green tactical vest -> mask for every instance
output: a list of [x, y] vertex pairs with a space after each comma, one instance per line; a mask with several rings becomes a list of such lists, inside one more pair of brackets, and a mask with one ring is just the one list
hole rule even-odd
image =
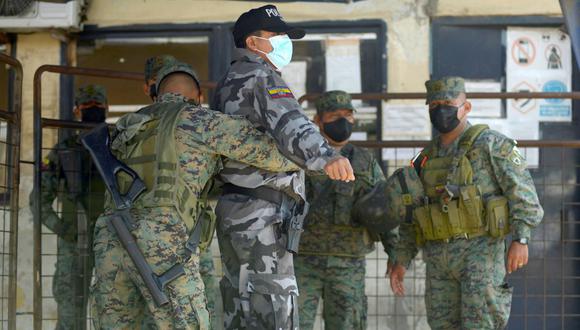
[[[202, 236], [199, 247], [203, 251], [211, 242], [215, 225], [215, 215], [208, 216], [207, 194], [211, 187], [211, 180], [201, 193], [193, 191], [178, 174], [178, 158], [175, 145], [175, 127], [184, 105], [180, 103], [159, 103], [146, 108], [137, 113], [129, 114], [121, 118], [117, 124], [117, 134], [112, 144], [113, 153], [123, 162], [137, 172], [139, 176], [145, 183], [147, 190], [138, 198], [133, 207], [138, 209], [143, 208], [172, 207], [177, 213], [187, 227], [191, 231], [199, 219], [202, 219]], [[130, 187], [131, 179], [120, 172], [117, 178], [121, 192], [125, 192]], [[108, 198], [107, 209], [114, 209], [112, 202]]]
[[340, 152], [349, 159], [353, 168], [356, 178], [355, 182], [340, 182], [331, 180], [324, 176], [311, 176], [306, 179], [311, 183], [307, 186], [313, 191], [308, 193], [310, 206], [306, 222], [306, 227], [300, 242], [300, 255], [325, 255], [349, 257], [360, 257], [374, 250], [374, 242], [379, 240], [379, 235], [371, 234], [366, 228], [353, 223], [351, 212], [355, 201], [369, 190], [363, 191], [361, 185], [369, 182], [372, 178], [372, 172], [373, 156], [365, 150], [348, 144]]
[[[64, 181], [65, 187], [60, 190], [65, 193], [62, 199], [62, 221], [70, 225], [69, 229], [71, 233], [77, 233], [77, 218], [81, 210], [78, 210], [77, 201], [82, 205], [89, 221], [88, 226], [88, 233], [91, 237], [96, 220], [104, 209], [106, 187], [92, 161], [90, 155], [78, 142], [78, 136], [75, 135], [64, 141], [66, 149], [57, 151], [59, 159], [61, 173], [59, 175]], [[64, 163], [60, 153], [70, 153], [75, 162]]]
[[414, 216], [417, 228], [417, 240], [421, 245], [424, 241], [439, 240], [446, 240], [456, 237], [463, 237], [467, 238], [488, 235], [495, 237], [502, 237], [509, 233], [509, 212], [507, 198], [500, 196], [494, 196], [484, 201], [482, 189], [473, 182], [473, 170], [470, 162], [475, 160], [468, 157], [477, 157], [480, 153], [470, 152], [476, 140], [489, 127], [486, 125], [476, 125], [469, 128], [459, 141], [459, 146], [454, 156], [450, 157], [437, 157], [437, 151], [434, 147], [428, 148], [420, 154], [420, 177], [426, 194], [425, 203], [414, 210]]

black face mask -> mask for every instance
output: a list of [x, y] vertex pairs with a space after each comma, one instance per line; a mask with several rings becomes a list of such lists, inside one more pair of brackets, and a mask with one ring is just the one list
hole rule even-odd
[[441, 133], [449, 133], [459, 125], [460, 121], [457, 116], [458, 111], [461, 106], [458, 107], [451, 105], [440, 104], [435, 107], [431, 109], [429, 113], [431, 122], [436, 129]]
[[94, 107], [87, 108], [82, 110], [81, 113], [82, 118], [82, 122], [99, 123], [101, 123], [105, 121], [106, 117], [106, 110], [103, 108], [96, 106], [92, 106]]
[[339, 119], [328, 123], [323, 123], [323, 129], [326, 135], [331, 139], [336, 142], [342, 142], [348, 139], [352, 132], [353, 124], [349, 122], [346, 118], [343, 117]]

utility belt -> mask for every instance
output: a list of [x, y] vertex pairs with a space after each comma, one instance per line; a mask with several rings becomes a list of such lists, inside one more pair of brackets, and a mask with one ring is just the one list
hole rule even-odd
[[282, 215], [289, 214], [288, 216], [283, 216], [283, 231], [287, 236], [286, 248], [289, 252], [296, 253], [298, 252], [300, 237], [303, 231], [303, 227], [305, 215], [304, 209], [306, 203], [298, 203], [291, 197], [285, 193], [269, 187], [263, 186], [252, 188], [247, 188], [234, 185], [226, 182], [222, 187], [222, 195], [233, 194], [239, 194], [267, 201], [280, 207]]
[[417, 243], [422, 245], [426, 241], [441, 241], [446, 242], [458, 238], [463, 238], [467, 239], [487, 235], [498, 238], [510, 233], [509, 218], [509, 207], [507, 198], [503, 196], [493, 196], [483, 201], [476, 185], [466, 185], [464, 186], [448, 186], [444, 188], [449, 192], [448, 197], [433, 201], [425, 197], [424, 205], [416, 208], [414, 213], [417, 229]]
[[258, 187], [254, 188], [249, 188], [237, 186], [230, 183], [225, 183], [222, 187], [222, 195], [233, 194], [239, 194], [255, 198], [264, 200], [270, 202], [279, 206], [283, 203], [285, 197], [285, 193], [275, 189], [269, 187], [263, 186]]

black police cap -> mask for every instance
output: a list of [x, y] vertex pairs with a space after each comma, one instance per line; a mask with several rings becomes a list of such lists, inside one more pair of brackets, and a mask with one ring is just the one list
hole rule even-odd
[[272, 32], [285, 33], [292, 39], [302, 39], [305, 35], [305, 30], [291, 26], [286, 23], [277, 9], [275, 5], [267, 5], [258, 8], [252, 9], [244, 13], [239, 17], [234, 26], [233, 34], [236, 44], [242, 44], [242, 41], [250, 34], [259, 30], [263, 30]]

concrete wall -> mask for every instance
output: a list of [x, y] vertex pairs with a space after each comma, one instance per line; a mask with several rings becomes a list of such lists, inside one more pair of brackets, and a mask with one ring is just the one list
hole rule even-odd
[[[287, 21], [351, 20], [370, 19], [384, 19], [388, 25], [388, 84], [390, 92], [417, 91], [422, 90], [424, 81], [429, 77], [429, 25], [430, 17], [441, 16], [531, 15], [561, 15], [561, 11], [557, 0], [540, 0], [536, 1], [518, 0], [513, 1], [493, 0], [484, 1], [458, 0], [368, 0], [349, 4], [322, 3], [309, 3], [301, 2], [276, 4]], [[266, 2], [203, 0], [196, 1], [184, 0], [125, 0], [121, 6], [117, 0], [100, 0], [91, 2], [87, 15], [87, 24], [96, 24], [100, 26], [107, 26], [154, 23], [203, 23], [235, 21], [240, 13], [252, 8], [266, 4]]]
[[[32, 34], [19, 34], [17, 40], [17, 57], [22, 63], [24, 71], [23, 82], [23, 102], [21, 160], [33, 161], [33, 79], [34, 73], [39, 66], [46, 64], [60, 64], [60, 41], [56, 39], [49, 33], [34, 33]], [[21, 164], [20, 194], [19, 233], [17, 301], [17, 329], [32, 329], [33, 295], [32, 285], [33, 281], [32, 265], [33, 253], [33, 240], [32, 217], [28, 204], [33, 181], [33, 169], [31, 165]], [[43, 104], [43, 116], [54, 117], [58, 114], [59, 104], [59, 80], [57, 75], [47, 73], [43, 80], [42, 100]], [[46, 135], [45, 143], [53, 144], [55, 136]]]

